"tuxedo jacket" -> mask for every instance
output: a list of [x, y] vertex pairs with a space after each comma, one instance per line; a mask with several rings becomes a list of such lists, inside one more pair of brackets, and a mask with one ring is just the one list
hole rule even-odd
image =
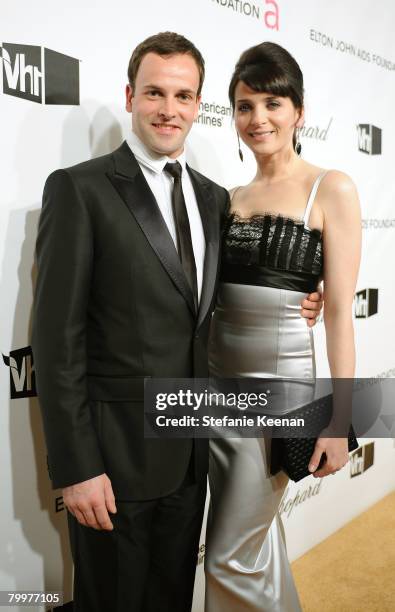
[[34, 298], [32, 343], [38, 393], [47, 445], [49, 474], [54, 488], [63, 487], [86, 480], [105, 472], [110, 477], [117, 500], [147, 500], [167, 495], [181, 484], [192, 455], [196, 478], [205, 478], [208, 465], [208, 440], [144, 438], [144, 378], [149, 377], [171, 378], [206, 377], [208, 373], [207, 342], [218, 274], [221, 221], [230, 203], [227, 191], [187, 166], [195, 192], [203, 226], [206, 244], [203, 281], [199, 310], [195, 311], [192, 291], [185, 276], [174, 244], [155, 199], [129, 146], [125, 142], [112, 153], [51, 174], [45, 184], [36, 248], [38, 274]]

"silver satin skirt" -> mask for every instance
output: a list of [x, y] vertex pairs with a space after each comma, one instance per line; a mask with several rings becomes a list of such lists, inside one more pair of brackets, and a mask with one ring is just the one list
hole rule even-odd
[[[205, 564], [206, 580], [205, 612], [299, 612], [301, 608], [287, 556], [284, 531], [278, 508], [288, 481], [287, 477], [282, 471], [272, 477], [269, 470], [270, 460], [270, 440], [263, 438], [218, 438], [210, 440], [210, 460], [209, 479], [211, 500], [207, 527]], [[228, 379], [233, 377], [315, 379], [315, 366], [313, 334], [300, 314], [300, 304], [306, 294], [294, 291], [256, 286], [222, 283], [219, 288], [218, 303], [213, 317], [209, 348], [211, 375]]]

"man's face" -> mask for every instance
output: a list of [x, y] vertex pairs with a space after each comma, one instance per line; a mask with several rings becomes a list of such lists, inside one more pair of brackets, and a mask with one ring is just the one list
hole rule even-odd
[[126, 110], [132, 113], [132, 122], [133, 130], [145, 145], [152, 151], [158, 154], [176, 158], [183, 150], [185, 140], [199, 111], [200, 96], [196, 96], [199, 85], [199, 69], [193, 57], [189, 54], [178, 54], [162, 57], [154, 53], [148, 53], [142, 60], [137, 73], [134, 90], [128, 85], [126, 89]]

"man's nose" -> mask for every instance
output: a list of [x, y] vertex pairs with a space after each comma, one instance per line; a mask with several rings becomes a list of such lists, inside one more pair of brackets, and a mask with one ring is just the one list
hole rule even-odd
[[171, 118], [175, 116], [175, 100], [171, 97], [165, 97], [162, 99], [162, 103], [160, 107], [159, 112], [162, 116], [167, 118]]

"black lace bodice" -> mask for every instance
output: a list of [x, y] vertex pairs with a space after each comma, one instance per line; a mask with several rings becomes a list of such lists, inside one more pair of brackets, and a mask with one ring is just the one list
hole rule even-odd
[[[308, 228], [303, 221], [269, 213], [257, 214], [245, 219], [234, 213], [228, 215], [223, 234], [222, 249], [222, 258], [223, 280], [229, 280], [233, 270], [238, 270], [238, 277], [243, 274], [243, 268], [247, 276], [251, 276], [251, 268], [267, 270], [269, 274], [274, 273], [278, 279], [281, 272], [297, 279], [299, 274], [304, 280], [309, 278], [311, 286], [315, 286], [322, 275], [323, 265], [322, 233], [318, 230]], [[235, 280], [229, 282], [244, 282]], [[244, 284], [250, 284], [247, 280]], [[255, 284], [265, 284], [260, 282]]]
[[228, 218], [224, 231], [222, 253], [224, 262], [248, 265], [255, 264], [272, 267], [282, 270], [289, 270], [321, 274], [323, 265], [322, 242], [321, 231], [307, 228], [302, 221], [267, 213], [254, 215], [245, 220], [233, 212]]

